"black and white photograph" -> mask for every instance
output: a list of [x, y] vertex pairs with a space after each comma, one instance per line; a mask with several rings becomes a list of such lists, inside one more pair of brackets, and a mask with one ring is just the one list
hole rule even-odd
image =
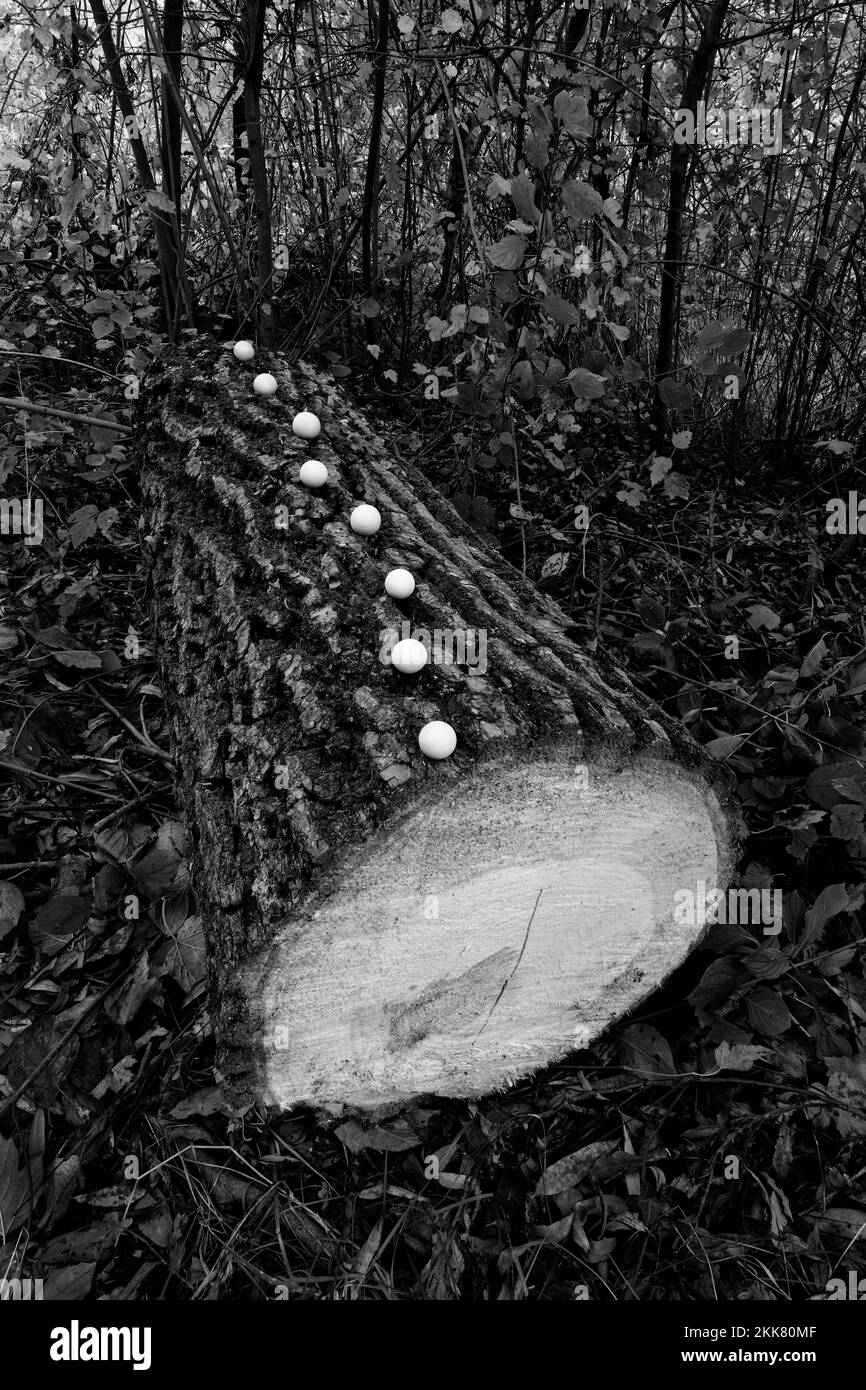
[[0, 0], [0, 1374], [90, 1379], [96, 1373], [247, 1375], [321, 1330], [286, 1304], [359, 1303], [570, 1303], [561, 1327], [583, 1366], [594, 1340], [630, 1375], [721, 1363], [824, 1370], [856, 1337], [866, 1291], [866, 8], [811, 0]]

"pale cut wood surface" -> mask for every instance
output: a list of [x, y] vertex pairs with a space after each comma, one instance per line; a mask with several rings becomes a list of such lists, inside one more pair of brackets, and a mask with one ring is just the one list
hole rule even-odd
[[595, 765], [575, 775], [575, 760], [550, 752], [530, 764], [487, 763], [478, 775], [414, 811], [367, 845], [335, 894], [300, 911], [269, 957], [263, 987], [268, 1097], [280, 1105], [380, 1107], [426, 1092], [450, 1095], [483, 1095], [586, 1044], [658, 985], [693, 947], [703, 927], [674, 924], [675, 891], [717, 881], [724, 868], [723, 818], [698, 782], [675, 765], [644, 759], [620, 771]]

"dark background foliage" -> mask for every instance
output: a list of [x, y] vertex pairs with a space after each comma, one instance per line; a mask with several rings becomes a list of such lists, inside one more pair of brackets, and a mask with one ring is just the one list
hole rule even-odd
[[[829, 1277], [865, 1269], [866, 1002], [862, 942], [866, 796], [863, 541], [855, 513], [866, 438], [863, 380], [864, 21], [856, 6], [594, 2], [589, 10], [537, 0], [319, 3], [6, 4], [0, 18], [0, 418], [2, 495], [43, 504], [42, 544], [0, 535], [0, 810], [0, 1276], [35, 1274], [51, 1298], [697, 1299], [825, 1297]], [[748, 831], [741, 886], [783, 890], [783, 931], [720, 924], [659, 995], [590, 1051], [484, 1104], [430, 1103], [383, 1127], [226, 1111], [214, 1082], [200, 926], [189, 886], [154, 658], [130, 432], [142, 375], [166, 346], [203, 334], [303, 357], [342, 380], [395, 444], [422, 464], [480, 532], [562, 604], [589, 651], [604, 645], [734, 773]], [[782, 118], [781, 149], [677, 145], [675, 111], [772, 107]], [[854, 524], [830, 528], [827, 505], [852, 493]]]

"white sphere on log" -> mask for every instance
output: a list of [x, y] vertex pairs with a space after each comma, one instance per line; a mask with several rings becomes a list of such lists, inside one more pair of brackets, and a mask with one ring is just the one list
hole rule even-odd
[[428, 662], [428, 651], [421, 642], [414, 639], [403, 639], [395, 644], [391, 653], [391, 661], [396, 670], [402, 674], [410, 675], [419, 672]]
[[309, 459], [305, 461], [299, 471], [300, 481], [306, 486], [312, 489], [317, 489], [323, 487], [328, 478], [328, 469], [321, 461]]
[[261, 373], [254, 378], [253, 383], [253, 389], [256, 394], [267, 397], [271, 397], [276, 393], [278, 386], [276, 379], [270, 373]]
[[306, 439], [315, 439], [321, 431], [321, 425], [317, 416], [310, 411], [302, 411], [294, 416], [292, 424], [293, 433], [298, 437]]
[[422, 752], [429, 758], [435, 760], [441, 760], [447, 758], [454, 752], [457, 742], [456, 732], [451, 725], [443, 721], [435, 720], [427, 723], [421, 730], [418, 737], [418, 741]]
[[381, 516], [379, 512], [374, 506], [367, 504], [360, 504], [352, 510], [350, 517], [350, 525], [352, 530], [360, 535], [370, 536], [377, 533], [381, 525]]
[[254, 348], [252, 343], [248, 340], [238, 340], [233, 347], [233, 353], [235, 358], [241, 362], [250, 362], [254, 356]]
[[400, 600], [408, 598], [415, 591], [415, 581], [411, 573], [406, 568], [398, 567], [387, 574], [384, 583], [385, 591], [390, 597]]

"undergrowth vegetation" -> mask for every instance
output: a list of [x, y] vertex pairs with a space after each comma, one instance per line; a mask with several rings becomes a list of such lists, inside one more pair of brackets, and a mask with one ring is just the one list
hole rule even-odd
[[[92, 5], [3, 7], [0, 187], [0, 489], [5, 497], [0, 551], [0, 1277], [42, 1276], [47, 1299], [825, 1299], [831, 1278], [866, 1275], [866, 987], [862, 930], [866, 881], [866, 638], [858, 498], [863, 452], [863, 20], [852, 10], [752, 19], [726, 4], [565, 7], [421, 4], [418, 9], [176, 1], [106, 10]], [[242, 334], [332, 372], [489, 542], [561, 604], [580, 642], [607, 651], [733, 773], [747, 832], [738, 888], [782, 894], [781, 922], [719, 922], [667, 986], [590, 1050], [484, 1103], [429, 1102], [382, 1126], [226, 1109], [213, 1070], [203, 938], [190, 883], [151, 627], [133, 434], [140, 381], [166, 344]], [[741, 144], [695, 152], [672, 141], [673, 111], [704, 96], [717, 107], [778, 106], [786, 133], [780, 154]], [[848, 521], [831, 529], [834, 498]]]

